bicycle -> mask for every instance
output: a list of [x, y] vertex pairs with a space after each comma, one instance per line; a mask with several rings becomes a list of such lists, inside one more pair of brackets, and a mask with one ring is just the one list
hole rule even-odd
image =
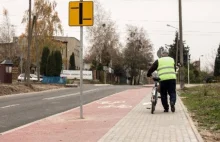
[[154, 86], [152, 91], [151, 102], [151, 114], [154, 114], [155, 108], [157, 103], [158, 97], [159, 99], [158, 94], [158, 84], [160, 80], [160, 78], [158, 77], [153, 77], [154, 83], [155, 81]]

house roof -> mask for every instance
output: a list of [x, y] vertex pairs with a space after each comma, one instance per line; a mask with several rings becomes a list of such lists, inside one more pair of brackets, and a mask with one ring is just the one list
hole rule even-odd
[[10, 60], [4, 60], [1, 64], [13, 65], [12, 61]]

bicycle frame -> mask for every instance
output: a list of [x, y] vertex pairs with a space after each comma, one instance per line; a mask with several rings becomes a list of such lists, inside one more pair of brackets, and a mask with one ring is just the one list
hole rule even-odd
[[159, 82], [155, 81], [152, 93], [153, 101], [154, 102], [156, 102], [157, 103], [158, 91], [157, 92], [158, 83]]
[[158, 78], [153, 78], [154, 82], [154, 86], [152, 92], [151, 102], [152, 106], [151, 111], [152, 115], [154, 113], [157, 102], [158, 96], [158, 89], [157, 91], [158, 84], [160, 79]]

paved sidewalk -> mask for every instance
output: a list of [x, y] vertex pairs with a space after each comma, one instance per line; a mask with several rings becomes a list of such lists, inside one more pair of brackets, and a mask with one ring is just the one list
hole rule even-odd
[[[0, 137], [0, 142], [98, 142], [96, 141], [103, 142], [203, 142], [203, 141], [185, 111], [186, 111], [179, 98], [178, 98], [176, 106], [176, 112], [164, 113], [162, 107], [160, 99], [156, 108], [155, 114], [150, 114], [150, 109], [145, 109], [150, 107], [150, 100], [151, 94], [150, 95], [151, 88], [148, 88], [136, 89], [124, 91], [102, 99], [84, 106], [84, 113], [85, 119], [78, 119], [79, 113], [79, 108], [73, 109], [63, 113], [46, 118], [2, 134]], [[149, 105], [142, 105], [148, 103]]]
[[[176, 104], [176, 113], [168, 112], [170, 113], [164, 113], [160, 100], [156, 107], [155, 115], [150, 113], [150, 109], [146, 110], [146, 107], [143, 107], [143, 105], [150, 100], [150, 95], [147, 95], [131, 112], [122, 119], [106, 134], [101, 138], [99, 142], [201, 142], [203, 141], [201, 137], [193, 125], [188, 118], [185, 113], [184, 107], [179, 97]], [[147, 108], [151, 108], [148, 105]]]

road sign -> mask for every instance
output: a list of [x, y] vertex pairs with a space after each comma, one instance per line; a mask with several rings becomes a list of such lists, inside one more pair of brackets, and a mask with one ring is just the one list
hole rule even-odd
[[69, 26], [92, 26], [93, 24], [93, 1], [73, 1], [69, 2]]

